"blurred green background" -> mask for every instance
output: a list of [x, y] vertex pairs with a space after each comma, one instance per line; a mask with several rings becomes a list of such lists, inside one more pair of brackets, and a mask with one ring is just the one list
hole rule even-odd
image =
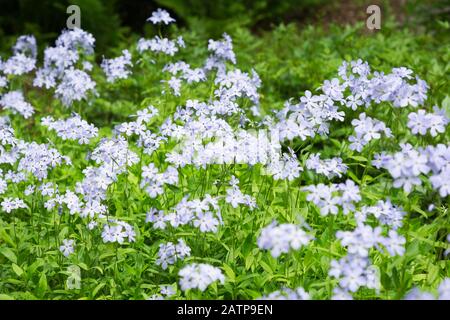
[[225, 31], [230, 33], [239, 28], [245, 28], [256, 34], [261, 34], [281, 24], [294, 24], [300, 27], [307, 25], [325, 26], [331, 23], [341, 25], [353, 24], [366, 18], [365, 10], [369, 4], [377, 4], [381, 6], [384, 19], [396, 20], [404, 27], [415, 29], [419, 27], [439, 30], [439, 22], [446, 21], [450, 15], [450, 4], [448, 0], [411, 0], [371, 1], [351, 0], [344, 1], [310, 0], [245, 0], [241, 1], [231, 0], [157, 0], [153, 1], [143, 0], [79, 0], [75, 1], [63, 0], [59, 1], [45, 0], [0, 0], [0, 36], [2, 49], [10, 44], [9, 36], [33, 33], [38, 37], [39, 43], [51, 42], [65, 26], [67, 17], [66, 8], [71, 4], [79, 5], [82, 13], [81, 18], [82, 28], [93, 33], [97, 40], [97, 49], [102, 52], [115, 45], [122, 39], [126, 39], [131, 34], [142, 34], [145, 30], [145, 20], [158, 6], [167, 9], [177, 20], [177, 25], [192, 30], [205, 37], [217, 37]]

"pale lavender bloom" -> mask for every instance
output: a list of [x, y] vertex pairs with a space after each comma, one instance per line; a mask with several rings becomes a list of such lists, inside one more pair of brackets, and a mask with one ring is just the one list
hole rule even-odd
[[434, 109], [436, 113], [426, 113], [425, 110], [421, 109], [408, 115], [408, 126], [413, 134], [417, 134], [424, 135], [430, 130], [430, 134], [434, 137], [441, 133], [445, 132], [445, 128], [449, 121], [449, 120], [445, 114], [445, 112], [443, 112], [435, 106]]
[[438, 288], [439, 298], [439, 300], [450, 300], [450, 278], [446, 277], [441, 283]]
[[0, 106], [2, 106], [6, 109], [10, 109], [14, 114], [18, 113], [22, 115], [26, 119], [30, 118], [34, 113], [34, 109], [30, 103], [26, 102], [23, 93], [20, 91], [12, 91], [3, 95], [0, 99]]
[[2, 210], [6, 212], [7, 213], [11, 213], [11, 211], [22, 208], [27, 208], [27, 206], [23, 200], [19, 198], [13, 198], [5, 197], [7, 198], [3, 198], [3, 200], [1, 203]]
[[95, 38], [89, 33], [79, 28], [75, 28], [70, 30], [65, 30], [58, 38], [55, 43], [57, 47], [58, 46], [64, 47], [70, 50], [75, 52], [80, 48], [84, 53], [89, 54], [94, 54], [94, 48]]
[[166, 10], [159, 8], [151, 14], [153, 15], [147, 19], [147, 21], [151, 21], [154, 24], [158, 24], [163, 23], [166, 25], [176, 21], [174, 20]]
[[161, 266], [163, 270], [167, 269], [169, 265], [173, 265], [175, 263], [179, 260], [183, 260], [186, 257], [190, 256], [190, 252], [191, 250], [182, 239], [178, 239], [177, 245], [171, 242], [165, 243], [160, 244], [158, 254], [158, 259], [156, 260], [156, 264]]
[[168, 285], [164, 285], [166, 286], [160, 286], [160, 293], [165, 296], [170, 297], [176, 294], [176, 286]]
[[161, 38], [157, 36], [149, 40], [142, 38], [138, 40], [137, 48], [140, 53], [149, 50], [153, 52], [159, 53], [160, 52], [172, 56], [176, 53], [179, 49], [176, 42], [172, 40], [165, 38]]
[[236, 63], [236, 59], [235, 55], [233, 51], [232, 39], [231, 38], [228, 34], [224, 33], [223, 36], [224, 40], [222, 41], [215, 41], [211, 39], [209, 40], [208, 45], [208, 50], [212, 52], [215, 58], [221, 59], [221, 60], [225, 61], [229, 61], [233, 63], [234, 64]]
[[57, 136], [61, 137], [64, 140], [78, 140], [78, 144], [88, 144], [91, 139], [97, 136], [98, 130], [93, 124], [89, 124], [78, 115], [79, 114], [74, 113], [71, 117], [65, 120], [55, 120], [51, 117], [47, 117], [43, 119], [42, 124], [52, 130], [56, 131]]
[[74, 253], [74, 240], [70, 239], [65, 239], [64, 238], [63, 243], [59, 248], [59, 249], [64, 256], [67, 257], [71, 254]]
[[37, 55], [37, 47], [36, 38], [32, 35], [23, 35], [19, 37], [18, 37], [14, 46], [13, 47], [13, 51], [15, 55], [18, 54], [22, 54], [30, 56], [35, 59]]
[[257, 241], [258, 247], [264, 250], [270, 250], [272, 256], [276, 258], [283, 253], [288, 253], [290, 249], [299, 250], [303, 246], [305, 246], [314, 238], [309, 235], [302, 229], [300, 227], [293, 224], [279, 224], [274, 221], [268, 226], [262, 229]]
[[404, 300], [436, 300], [435, 296], [429, 292], [424, 292], [417, 288], [413, 288], [404, 298]]
[[220, 269], [207, 264], [201, 264], [193, 263], [186, 266], [181, 269], [178, 274], [180, 277], [180, 284], [181, 290], [185, 291], [189, 289], [198, 289], [201, 291], [205, 291], [208, 286], [212, 283], [218, 281], [223, 284], [225, 281], [225, 277]]
[[123, 50], [122, 55], [113, 59], [103, 59], [101, 66], [103, 70], [107, 76], [107, 81], [111, 83], [115, 82], [118, 79], [126, 79], [132, 72], [128, 69], [133, 66], [131, 59], [131, 55], [128, 50]]
[[7, 75], [22, 75], [32, 71], [35, 67], [36, 62], [35, 58], [29, 57], [24, 54], [20, 53], [14, 55], [7, 60], [2, 67], [3, 69], [3, 73]]
[[104, 243], [112, 242], [111, 243], [117, 242], [122, 245], [127, 238], [129, 242], [135, 242], [135, 233], [133, 227], [125, 222], [111, 219], [108, 223], [104, 225], [102, 233], [102, 238]]
[[269, 294], [263, 296], [258, 299], [259, 300], [310, 300], [310, 295], [301, 287], [295, 288], [297, 289], [284, 288], [280, 290], [275, 291]]
[[74, 101], [80, 101], [87, 98], [88, 92], [94, 90], [96, 83], [92, 80], [88, 74], [81, 70], [77, 70], [72, 68], [65, 71], [61, 81], [58, 85], [55, 92], [56, 96], [61, 99], [61, 100], [65, 106], [71, 106]]
[[217, 232], [217, 227], [219, 224], [219, 220], [214, 217], [212, 212], [206, 212], [204, 213], [202, 212], [197, 214], [196, 219], [193, 220], [193, 224], [194, 226], [199, 228], [201, 232]]
[[321, 88], [323, 92], [334, 100], [341, 100], [343, 97], [343, 91], [345, 88], [344, 86], [340, 85], [339, 80], [340, 79], [334, 78], [331, 80], [325, 80]]

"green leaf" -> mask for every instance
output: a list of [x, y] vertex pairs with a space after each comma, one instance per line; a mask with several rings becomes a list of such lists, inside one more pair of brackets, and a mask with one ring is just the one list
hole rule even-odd
[[0, 300], [15, 300], [14, 298], [8, 295], [4, 294], [0, 294]]
[[450, 96], [446, 96], [444, 100], [442, 102], [442, 107], [446, 112], [448, 117], [449, 116], [450, 118]]
[[347, 173], [351, 178], [359, 184], [361, 183], [360, 179], [358, 179], [358, 177], [350, 170], [348, 170]]
[[66, 238], [67, 235], [69, 230], [67, 226], [66, 226], [64, 227], [63, 227], [59, 234], [59, 238], [62, 239]]
[[14, 263], [13, 262], [12, 267], [13, 271], [20, 277], [24, 272], [22, 268], [16, 264]]
[[259, 263], [266, 272], [272, 275], [273, 274], [273, 270], [272, 269], [266, 262], [262, 261], [259, 262]]
[[80, 263], [82, 262], [78, 263], [78, 266], [83, 269], [87, 271], [88, 269], [89, 271], [89, 267], [84, 263]]
[[224, 270], [226, 275], [227, 275], [228, 280], [232, 282], [236, 281], [235, 280], [235, 274], [233, 270], [229, 265], [225, 264], [224, 263], [223, 268]]
[[92, 298], [95, 298], [96, 294], [97, 296], [98, 291], [102, 289], [105, 285], [105, 283], [103, 282], [99, 284], [94, 288], [94, 290], [92, 292]]
[[249, 254], [245, 259], [245, 269], [248, 270], [249, 270], [254, 261], [254, 256], [253, 254]]
[[0, 249], [0, 253], [4, 255], [6, 258], [12, 262], [17, 264], [17, 259], [16, 254], [9, 248], [5, 247]]
[[353, 159], [357, 161], [366, 162], [368, 161], [366, 157], [365, 159], [365, 157], [356, 155], [357, 156], [350, 156], [349, 158]]
[[138, 177], [131, 172], [129, 172], [128, 175], [128, 181], [132, 183], [133, 184], [138, 185], [138, 181], [139, 183]]
[[16, 246], [16, 245], [9, 235], [7, 233], [4, 228], [3, 229], [0, 225], [0, 239], [5, 241], [6, 242], [10, 245], [14, 247]]
[[38, 284], [38, 295], [42, 297], [47, 290], [48, 286], [47, 282], [47, 278], [45, 274], [46, 273], [41, 273], [41, 275]]
[[109, 257], [115, 256], [117, 254], [114, 252], [109, 251], [111, 252], [107, 252], [99, 256], [99, 260], [101, 260], [105, 259]]
[[420, 213], [420, 214], [426, 218], [428, 218], [428, 214], [424, 211], [417, 205], [412, 205], [411, 208], [413, 210], [416, 212]]
[[428, 276], [427, 281], [429, 285], [431, 285], [438, 279], [439, 275], [439, 267], [435, 265], [430, 264], [428, 267]]

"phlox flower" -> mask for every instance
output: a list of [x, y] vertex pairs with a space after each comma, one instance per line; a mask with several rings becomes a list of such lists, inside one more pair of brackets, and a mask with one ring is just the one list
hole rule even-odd
[[208, 286], [213, 282], [217, 281], [223, 284], [225, 282], [225, 278], [222, 272], [219, 268], [206, 264], [200, 263], [202, 264], [192, 263], [193, 264], [187, 265], [180, 270], [178, 274], [180, 277], [179, 281], [181, 290], [185, 291], [189, 289], [198, 289], [201, 291], [205, 291]]
[[174, 20], [166, 10], [159, 8], [157, 10], [152, 13], [151, 17], [148, 18], [147, 21], [151, 21], [154, 24], [159, 24], [163, 23], [166, 25], [176, 21]]
[[64, 238], [63, 243], [59, 248], [59, 249], [64, 256], [67, 257], [71, 254], [74, 253], [74, 249], [75, 243], [74, 245], [74, 240], [70, 239], [65, 239]]

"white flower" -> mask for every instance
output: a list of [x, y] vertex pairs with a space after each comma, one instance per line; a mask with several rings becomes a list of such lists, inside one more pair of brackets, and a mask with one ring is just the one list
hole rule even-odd
[[299, 227], [293, 224], [282, 224], [278, 225], [275, 221], [272, 224], [262, 229], [261, 233], [257, 241], [259, 249], [270, 250], [272, 256], [276, 258], [283, 253], [287, 253], [291, 248], [297, 250], [306, 245], [313, 239], [312, 237]]
[[5, 197], [1, 203], [2, 210], [8, 213], [11, 213], [12, 210], [15, 210], [21, 208], [27, 208], [27, 206], [23, 200], [18, 198], [11, 198], [7, 197], [6, 199]]
[[88, 74], [81, 70], [77, 70], [72, 68], [65, 70], [61, 83], [57, 87], [55, 93], [57, 97], [61, 99], [61, 100], [65, 106], [71, 106], [74, 101], [80, 101], [87, 98], [87, 94], [95, 88], [96, 84], [92, 80]]
[[310, 300], [310, 295], [301, 287], [295, 288], [297, 289], [284, 288], [281, 290], [276, 291], [262, 297], [257, 300]]
[[154, 24], [158, 24], [163, 23], [167, 25], [175, 21], [166, 10], [158, 8], [157, 10], [153, 12], [151, 17], [146, 20], [149, 21], [150, 21]]
[[131, 55], [128, 50], [123, 50], [122, 55], [116, 58], [112, 59], [103, 59], [101, 66], [103, 70], [107, 76], [107, 81], [112, 83], [119, 79], [126, 79], [132, 73], [128, 68], [133, 66], [131, 59]]
[[213, 282], [218, 281], [223, 284], [225, 282], [225, 278], [222, 272], [219, 268], [206, 264], [201, 264], [193, 263], [186, 266], [181, 269], [178, 274], [180, 277], [180, 286], [183, 291], [190, 289], [198, 289], [204, 292], [208, 286]]
[[64, 238], [63, 243], [59, 248], [59, 249], [65, 257], [67, 257], [71, 254], [74, 253], [74, 240], [69, 239], [65, 239]]
[[18, 113], [22, 115], [26, 119], [32, 116], [34, 112], [34, 108], [27, 102], [26, 102], [22, 92], [20, 91], [12, 91], [3, 95], [0, 100], [0, 106], [2, 106], [6, 109], [10, 109], [14, 113]]

